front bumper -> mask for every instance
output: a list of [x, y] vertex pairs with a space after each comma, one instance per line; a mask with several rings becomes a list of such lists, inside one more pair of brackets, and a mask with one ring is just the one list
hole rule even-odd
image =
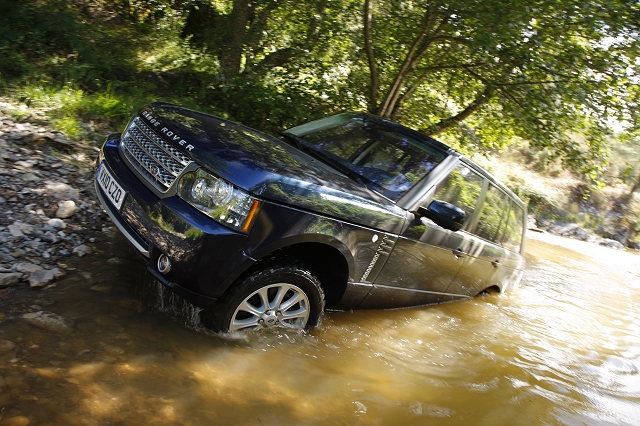
[[[247, 236], [228, 229], [209, 218], [176, 196], [159, 197], [144, 184], [130, 169], [118, 152], [119, 138], [109, 138], [103, 146], [98, 164], [103, 164], [126, 193], [121, 209], [113, 205], [96, 181], [95, 186], [101, 204], [119, 230], [148, 263], [148, 269], [166, 286], [179, 295], [197, 306], [210, 307], [236, 279], [242, 273], [255, 262], [243, 252]], [[168, 274], [164, 275], [157, 270], [157, 259], [162, 254], [168, 255], [173, 266]]]

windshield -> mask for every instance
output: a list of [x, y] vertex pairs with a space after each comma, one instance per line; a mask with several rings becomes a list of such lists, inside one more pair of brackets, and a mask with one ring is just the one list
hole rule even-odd
[[306, 147], [313, 149], [339, 162], [360, 176], [365, 184], [383, 195], [395, 201], [415, 183], [426, 175], [445, 158], [446, 154], [424, 143], [399, 132], [393, 127], [376, 120], [367, 121], [366, 115], [342, 114], [295, 127], [287, 132], [297, 136]]

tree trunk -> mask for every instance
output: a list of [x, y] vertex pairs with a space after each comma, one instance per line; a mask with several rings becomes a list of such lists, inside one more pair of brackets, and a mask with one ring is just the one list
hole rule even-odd
[[233, 4], [233, 8], [226, 21], [220, 56], [220, 71], [218, 75], [219, 81], [224, 84], [229, 82], [234, 78], [240, 74], [244, 40], [246, 35], [246, 30], [249, 14], [249, 0], [234, 0]]
[[365, 49], [368, 61], [368, 64], [370, 72], [369, 101], [369, 111], [375, 113], [376, 113], [378, 108], [377, 101], [377, 94], [379, 86], [379, 80], [373, 48], [372, 37], [372, 23], [373, 17], [372, 13], [373, 5], [373, 0], [365, 0], [364, 17], [364, 37]]

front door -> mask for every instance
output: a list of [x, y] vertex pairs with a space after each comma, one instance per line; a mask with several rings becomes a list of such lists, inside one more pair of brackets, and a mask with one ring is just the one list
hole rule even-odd
[[462, 230], [455, 232], [442, 228], [429, 219], [416, 217], [399, 237], [384, 267], [376, 278], [372, 289], [359, 308], [401, 307], [421, 305], [438, 302], [444, 295], [458, 273], [466, 258], [465, 254], [470, 250], [471, 238], [465, 229], [469, 228], [485, 179], [460, 162], [445, 179], [438, 184], [433, 198], [450, 203], [464, 210], [466, 218]]

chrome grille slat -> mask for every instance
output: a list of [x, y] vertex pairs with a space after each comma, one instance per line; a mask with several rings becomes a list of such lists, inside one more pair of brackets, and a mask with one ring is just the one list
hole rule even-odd
[[129, 161], [138, 172], [146, 178], [148, 182], [161, 192], [166, 192], [182, 172], [192, 161], [179, 151], [168, 144], [157, 135], [137, 116], [125, 132], [121, 140], [125, 155]]
[[176, 160], [186, 167], [192, 161], [179, 151], [169, 145], [154, 133], [145, 123], [141, 121], [139, 117], [134, 118], [134, 124], [158, 145], [160, 146]]

